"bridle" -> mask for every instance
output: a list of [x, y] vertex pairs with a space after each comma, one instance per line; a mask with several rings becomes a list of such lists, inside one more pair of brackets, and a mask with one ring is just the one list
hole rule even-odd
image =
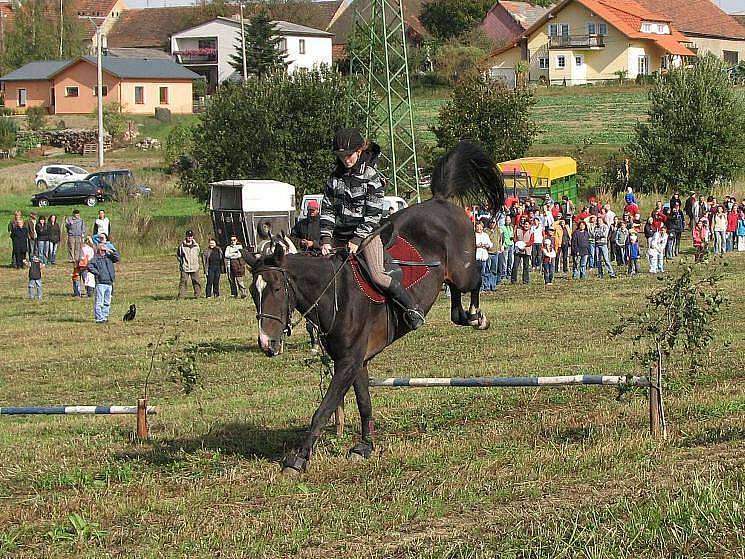
[[283, 326], [283, 335], [291, 336], [293, 325], [291, 320], [296, 298], [296, 294], [295, 289], [290, 280], [286, 269], [276, 266], [264, 266], [256, 270], [252, 275], [255, 277], [263, 272], [268, 271], [274, 271], [282, 273], [283, 283], [287, 304], [287, 312], [284, 318], [271, 314], [263, 312], [262, 307], [263, 307], [261, 293], [259, 295], [257, 305], [257, 313], [256, 317], [259, 323], [259, 327], [261, 330], [261, 321], [264, 319], [274, 320], [280, 322]]

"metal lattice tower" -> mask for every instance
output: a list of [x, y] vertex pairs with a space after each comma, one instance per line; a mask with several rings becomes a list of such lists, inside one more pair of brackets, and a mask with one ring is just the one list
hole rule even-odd
[[350, 94], [350, 103], [365, 114], [365, 136], [380, 142], [382, 149], [380, 171], [388, 180], [396, 196], [400, 196], [410, 201], [420, 201], [419, 176], [412, 112], [405, 25], [402, 3], [395, 0], [362, 0], [355, 11], [354, 40], [350, 40], [349, 48], [351, 81]]

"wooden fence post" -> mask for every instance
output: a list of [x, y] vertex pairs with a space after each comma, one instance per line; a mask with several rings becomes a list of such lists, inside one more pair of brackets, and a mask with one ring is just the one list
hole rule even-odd
[[658, 380], [659, 382], [658, 368], [657, 364], [653, 364], [650, 368], [649, 374], [650, 378], [649, 407], [650, 435], [656, 439], [660, 439], [662, 435], [661, 422], [661, 401]]
[[147, 407], [148, 400], [145, 398], [139, 398], [137, 404], [137, 420], [136, 435], [137, 439], [142, 440], [148, 439]]
[[336, 434], [339, 437], [343, 436], [344, 433], [345, 419], [344, 403], [342, 401], [337, 408], [335, 412]]

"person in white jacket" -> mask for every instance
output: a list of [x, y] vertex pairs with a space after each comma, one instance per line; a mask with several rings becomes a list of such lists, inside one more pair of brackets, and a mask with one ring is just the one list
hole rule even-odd
[[648, 253], [649, 265], [650, 266], [649, 271], [651, 274], [664, 273], [664, 260], [665, 250], [668, 240], [668, 236], [666, 228], [663, 224], [658, 231], [656, 231], [649, 241]]
[[484, 232], [484, 227], [483, 223], [479, 221], [475, 226], [476, 259], [479, 263], [481, 267], [481, 291], [485, 291], [485, 287], [490, 284], [489, 275], [489, 255], [488, 250], [492, 248], [493, 244], [488, 234]]

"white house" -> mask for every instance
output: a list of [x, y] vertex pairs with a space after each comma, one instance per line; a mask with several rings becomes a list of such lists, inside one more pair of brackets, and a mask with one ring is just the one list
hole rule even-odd
[[[219, 17], [200, 25], [173, 34], [171, 38], [171, 52], [177, 62], [206, 77], [208, 86], [212, 87], [230, 78], [237, 72], [230, 64], [231, 57], [238, 54], [240, 49], [240, 20], [236, 18]], [[281, 46], [287, 54], [288, 72], [292, 72], [299, 68], [311, 69], [325, 64], [330, 66], [332, 62], [332, 34], [324, 31], [283, 21], [273, 21], [281, 39]]]

